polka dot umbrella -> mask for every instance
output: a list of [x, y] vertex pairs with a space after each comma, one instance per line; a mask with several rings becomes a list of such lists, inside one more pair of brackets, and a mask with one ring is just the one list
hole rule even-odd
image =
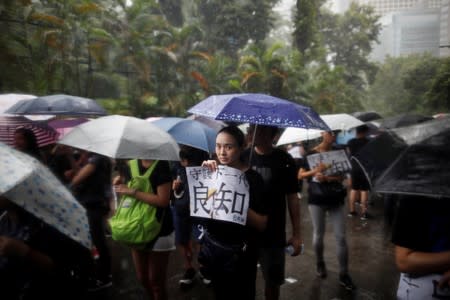
[[0, 195], [5, 197], [35, 216], [82, 245], [90, 249], [92, 245], [86, 211], [66, 188], [61, 183], [46, 167], [35, 159], [0, 142]]

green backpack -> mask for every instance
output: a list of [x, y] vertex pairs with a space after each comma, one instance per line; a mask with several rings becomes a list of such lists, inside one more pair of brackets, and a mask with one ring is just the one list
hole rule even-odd
[[[111, 229], [112, 239], [118, 242], [134, 247], [143, 247], [148, 243], [156, 238], [160, 231], [162, 220], [157, 218], [157, 207], [138, 200], [129, 195], [122, 195], [117, 209], [114, 215], [109, 221]], [[128, 187], [144, 192], [153, 192], [149, 179], [158, 162], [159, 161], [155, 161], [142, 177], [139, 173], [138, 160], [130, 160], [130, 167], [132, 178], [128, 183]]]

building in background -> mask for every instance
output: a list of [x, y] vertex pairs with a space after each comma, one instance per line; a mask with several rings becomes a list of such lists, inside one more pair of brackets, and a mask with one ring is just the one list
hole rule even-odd
[[450, 56], [450, 5], [447, 1], [447, 3], [442, 5], [441, 9], [440, 18], [440, 40], [439, 55], [442, 57]]

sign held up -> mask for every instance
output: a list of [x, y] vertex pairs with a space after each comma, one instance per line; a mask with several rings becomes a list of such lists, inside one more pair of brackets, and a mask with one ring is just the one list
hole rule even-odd
[[246, 225], [247, 214], [249, 203], [249, 186], [244, 173], [234, 168], [220, 165], [217, 170], [213, 172], [204, 167], [188, 167], [186, 168], [190, 197], [190, 215], [192, 216], [226, 221]]
[[327, 176], [337, 175], [338, 174], [342, 174], [351, 171], [351, 165], [349, 160], [344, 150], [336, 150], [320, 153], [312, 154], [307, 156], [307, 160], [311, 170], [321, 163], [323, 163], [329, 166], [323, 173]]

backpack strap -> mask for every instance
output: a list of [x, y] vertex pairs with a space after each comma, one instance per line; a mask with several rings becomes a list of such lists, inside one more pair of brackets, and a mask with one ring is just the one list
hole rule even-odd
[[[138, 160], [136, 159], [129, 161], [129, 165], [132, 177], [135, 177], [140, 176], [139, 171], [139, 169]], [[158, 164], [159, 160], [157, 160], [153, 162], [153, 163], [146, 171], [143, 176], [143, 177], [148, 179], [151, 175], [157, 164]]]

